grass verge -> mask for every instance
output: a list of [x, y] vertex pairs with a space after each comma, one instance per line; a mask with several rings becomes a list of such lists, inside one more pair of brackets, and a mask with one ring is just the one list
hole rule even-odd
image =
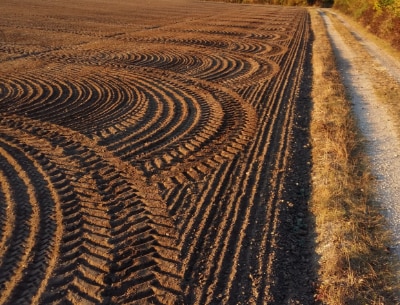
[[[400, 84], [389, 75], [385, 70], [381, 70], [380, 67], [376, 68], [374, 60], [363, 46], [359, 42], [344, 24], [335, 17], [331, 12], [327, 12], [331, 18], [331, 20], [336, 29], [345, 40], [349, 43], [351, 48], [368, 63], [369, 69], [369, 73], [373, 75], [374, 82], [372, 85], [379, 102], [386, 105], [386, 109], [393, 119], [394, 124], [397, 130], [398, 135], [400, 136]], [[388, 42], [370, 33], [350, 18], [340, 13], [341, 18], [364, 37], [378, 46], [382, 53], [388, 54], [395, 60], [400, 61], [400, 52], [392, 48]]]
[[399, 268], [389, 247], [391, 242], [389, 233], [386, 229], [385, 219], [381, 215], [379, 209], [372, 201], [374, 182], [368, 168], [368, 161], [362, 150], [362, 139], [357, 130], [355, 121], [352, 115], [350, 103], [346, 96], [336, 65], [334, 57], [323, 23], [316, 10], [310, 9], [313, 30], [315, 39], [313, 49], [313, 110], [311, 128], [313, 151], [313, 180], [312, 209], [316, 219], [319, 262], [320, 268], [319, 273], [320, 283], [316, 298], [327, 304], [398, 304], [397, 294], [399, 290], [396, 274]]

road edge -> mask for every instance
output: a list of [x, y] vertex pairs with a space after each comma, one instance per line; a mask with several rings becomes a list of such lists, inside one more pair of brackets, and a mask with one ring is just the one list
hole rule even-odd
[[318, 240], [317, 253], [320, 267], [319, 274], [320, 283], [316, 298], [324, 303], [331, 304], [397, 304], [400, 300], [396, 295], [399, 287], [393, 272], [395, 266], [391, 261], [391, 254], [387, 246], [389, 241], [379, 209], [372, 201], [372, 180], [368, 169], [367, 160], [363, 154], [363, 140], [357, 129], [356, 123], [351, 108], [351, 102], [342, 83], [336, 58], [327, 35], [326, 29], [316, 9], [309, 9], [315, 38], [313, 52], [313, 116], [311, 130], [313, 141], [313, 183], [312, 208], [316, 219]]

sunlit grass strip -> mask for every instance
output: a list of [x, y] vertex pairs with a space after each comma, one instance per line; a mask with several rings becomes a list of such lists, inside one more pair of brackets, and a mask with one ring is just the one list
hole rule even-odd
[[389, 248], [390, 237], [385, 228], [385, 221], [379, 212], [379, 208], [373, 204], [373, 180], [368, 169], [368, 161], [362, 152], [362, 139], [358, 133], [354, 119], [351, 113], [351, 107], [337, 70], [333, 54], [321, 19], [315, 10], [310, 9], [315, 39], [313, 49], [313, 100], [314, 104], [311, 130], [313, 150], [313, 178], [312, 211], [316, 218], [318, 250], [320, 269], [319, 273], [320, 283], [316, 298], [327, 304], [397, 304], [396, 293], [399, 289], [395, 273], [398, 269]]

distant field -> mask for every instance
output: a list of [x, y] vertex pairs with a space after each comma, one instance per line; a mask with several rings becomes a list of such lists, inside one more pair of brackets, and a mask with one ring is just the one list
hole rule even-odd
[[313, 261], [313, 226], [307, 207], [310, 189], [310, 150], [308, 129], [311, 107], [309, 94], [311, 38], [308, 12], [300, 8], [170, 0], [128, 1], [17, 1], [3, 0], [0, 11], [0, 304], [297, 304], [312, 304], [316, 271]]

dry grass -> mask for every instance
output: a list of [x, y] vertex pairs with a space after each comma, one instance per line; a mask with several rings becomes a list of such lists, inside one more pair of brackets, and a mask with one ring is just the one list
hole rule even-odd
[[208, 1], [215, 1], [232, 3], [251, 4], [264, 4], [275, 5], [296, 6], [305, 6], [309, 4], [307, 0], [205, 0]]
[[[390, 54], [394, 57], [398, 59], [400, 59], [400, 51], [392, 47], [389, 41], [380, 38], [368, 31], [368, 28], [358, 22], [353, 18], [345, 14], [341, 13], [340, 16], [348, 23], [357, 30], [357, 32], [361, 33], [363, 37], [365, 37], [377, 44], [386, 52]], [[331, 9], [332, 12], [339, 13], [340, 11], [335, 9]]]
[[[333, 17], [331, 19], [336, 29], [351, 45], [352, 49], [358, 54], [370, 62], [369, 67], [370, 65], [369, 73], [373, 75], [374, 82], [373, 87], [376, 95], [381, 103], [385, 104], [387, 110], [391, 115], [398, 134], [400, 137], [400, 84], [395, 80], [384, 70], [374, 67], [374, 60], [363, 46], [361, 46], [357, 40], [342, 23], [337, 18]], [[388, 41], [386, 41], [370, 33], [359, 24], [343, 14], [339, 15], [358, 32], [379, 47], [379, 49], [389, 55], [400, 63], [400, 52], [391, 47]]]
[[316, 217], [318, 240], [318, 253], [320, 257], [320, 285], [317, 298], [326, 304], [396, 304], [396, 294], [399, 288], [395, 273], [398, 267], [389, 249], [390, 236], [385, 227], [385, 221], [379, 212], [379, 208], [373, 204], [373, 180], [368, 169], [366, 157], [362, 154], [362, 140], [357, 130], [345, 92], [335, 65], [334, 57], [321, 19], [315, 10], [310, 10], [315, 38], [313, 49], [313, 97], [314, 105], [311, 132], [313, 140], [313, 181], [312, 210]]
[[372, 33], [390, 42], [392, 46], [396, 48], [400, 51], [400, 0], [334, 0], [334, 7], [351, 16], [359, 22]]

